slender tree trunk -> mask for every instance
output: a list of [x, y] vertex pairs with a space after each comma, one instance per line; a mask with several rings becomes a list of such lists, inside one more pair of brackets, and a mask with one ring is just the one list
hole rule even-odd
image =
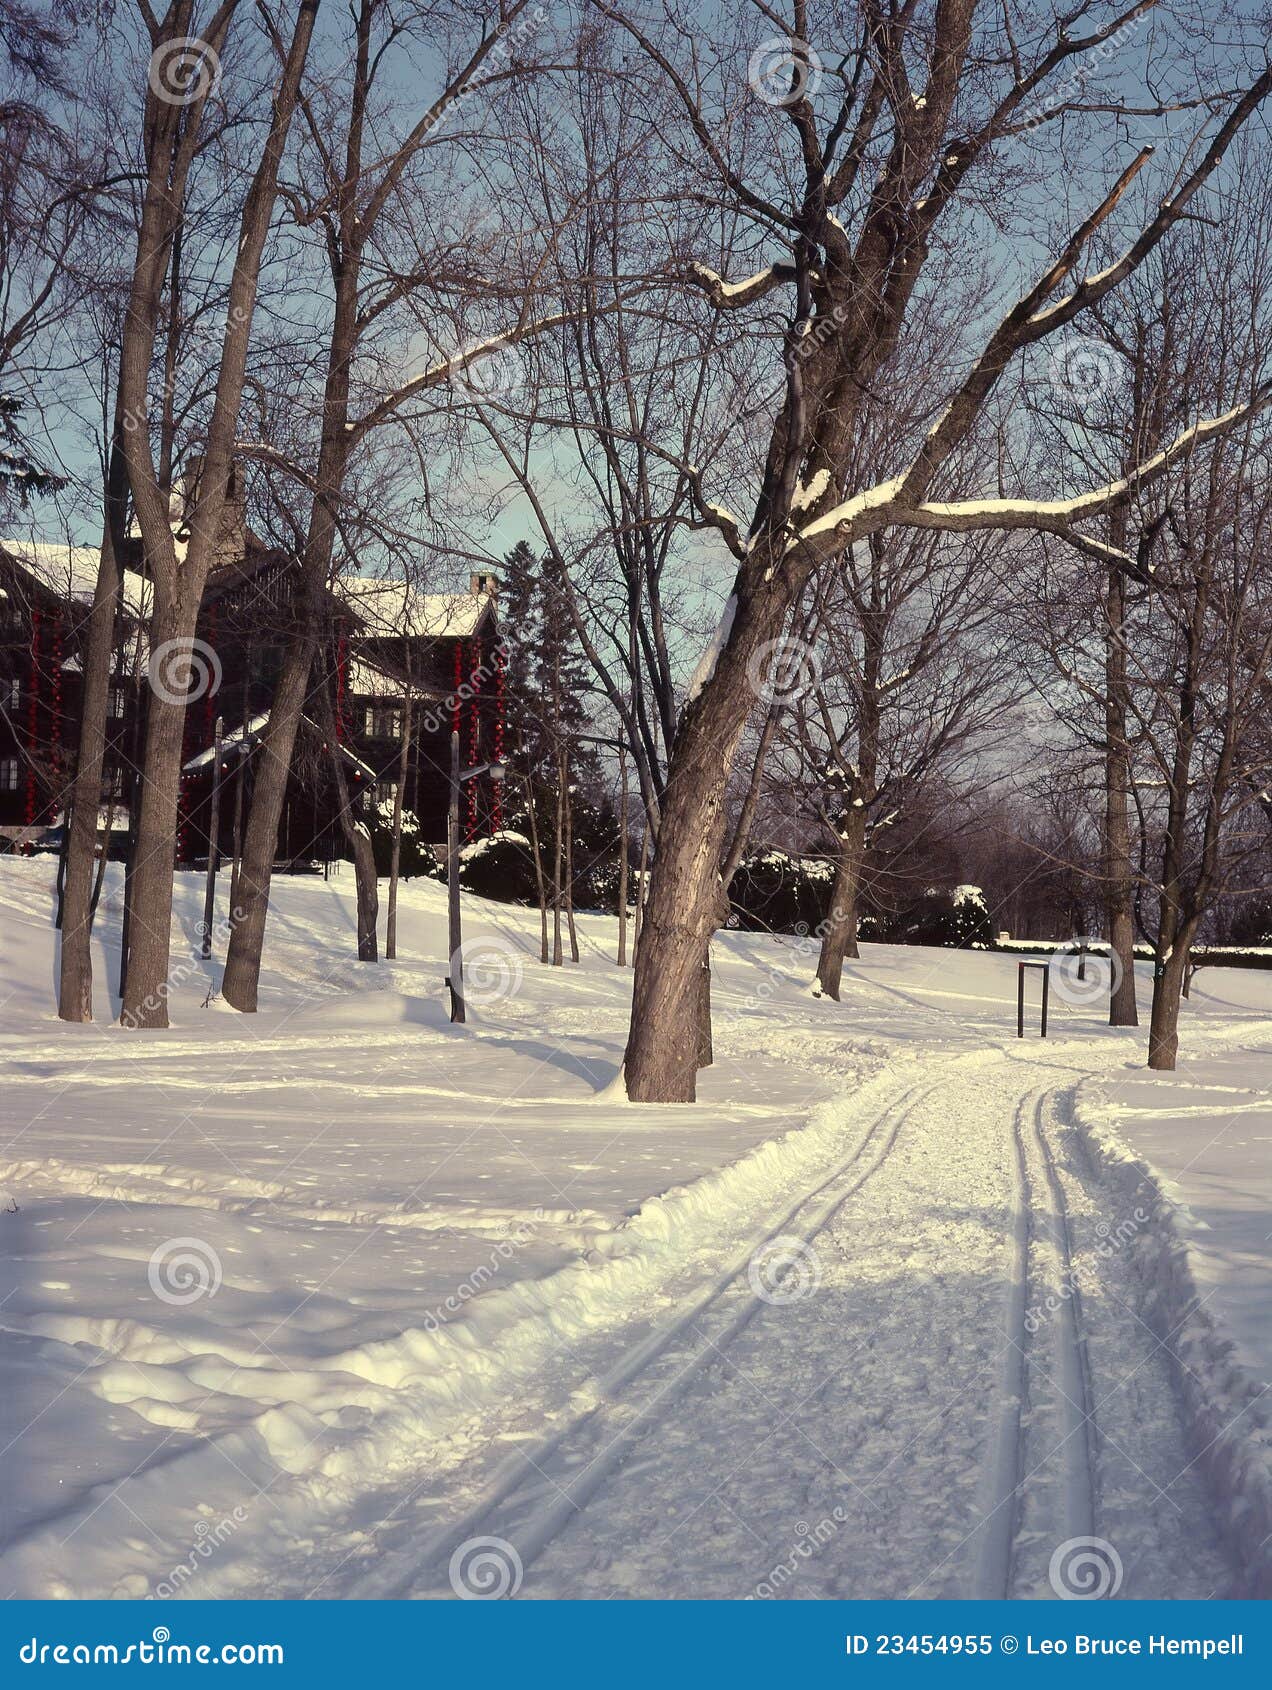
[[547, 889], [537, 824], [535, 801], [531, 779], [527, 771], [524, 782], [526, 794], [528, 822], [530, 833], [541, 924], [541, 962], [546, 964], [549, 960], [548, 915]]
[[233, 901], [240, 912], [230, 936], [222, 988], [224, 1001], [244, 1013], [256, 1012], [260, 969], [273, 865], [297, 732], [308, 687], [316, 640], [313, 630], [303, 629], [295, 632], [286, 654], [267, 722], [256, 750], [252, 793]]
[[638, 951], [642, 932], [647, 879], [647, 872], [650, 838], [650, 830], [647, 818], [642, 833], [641, 847], [638, 865], [638, 875], [633, 933], [632, 966], [635, 967], [635, 958]]
[[82, 688], [76, 773], [70, 796], [71, 809], [59, 974], [59, 1018], [74, 1022], [91, 1021], [93, 1013], [91, 939], [93, 914], [104, 868], [93, 876], [107, 734], [110, 676], [121, 575], [114, 542], [127, 483], [122, 454], [116, 445], [111, 451], [106, 484], [106, 508], [100, 564], [82, 652]]
[[553, 911], [552, 966], [561, 966], [563, 962], [562, 929], [562, 893], [564, 833], [564, 769], [559, 751], [556, 760], [557, 774], [553, 882]]
[[394, 798], [392, 827], [393, 831], [387, 912], [385, 954], [386, 960], [396, 960], [398, 886], [400, 869], [402, 815], [411, 731], [412, 700], [409, 689], [404, 702], [402, 746]]
[[1138, 1026], [1134, 959], [1133, 880], [1129, 813], [1131, 772], [1128, 739], [1128, 693], [1125, 641], [1125, 577], [1116, 565], [1110, 569], [1106, 602], [1106, 724], [1105, 903], [1112, 972], [1109, 1024], [1113, 1026]]
[[825, 921], [817, 971], [817, 980], [820, 993], [836, 1001], [840, 1001], [843, 963], [846, 957], [857, 958], [859, 954], [857, 940], [858, 903], [861, 872], [865, 849], [866, 813], [864, 806], [858, 805], [849, 809], [838, 837], [839, 849], [830, 905]]
[[620, 748], [619, 757], [620, 785], [620, 810], [619, 827], [620, 843], [618, 897], [618, 934], [617, 965], [625, 968], [627, 959], [627, 938], [629, 875], [628, 851], [629, 795], [625, 752]]
[[568, 762], [567, 758], [564, 787], [565, 843], [564, 870], [564, 894], [571, 958], [572, 962], [579, 963], [580, 955], [574, 912], [573, 844], [572, 796], [570, 788]]

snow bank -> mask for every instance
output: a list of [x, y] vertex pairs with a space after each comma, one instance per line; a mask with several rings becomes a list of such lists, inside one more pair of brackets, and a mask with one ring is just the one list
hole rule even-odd
[[1246, 1576], [1246, 1596], [1264, 1598], [1272, 1595], [1272, 1472], [1268, 1451], [1272, 1430], [1267, 1403], [1268, 1388], [1245, 1367], [1225, 1321], [1199, 1289], [1194, 1248], [1190, 1241], [1187, 1212], [1169, 1196], [1164, 1176], [1131, 1148], [1103, 1113], [1092, 1108], [1084, 1087], [1078, 1091], [1075, 1119], [1105, 1178], [1149, 1208], [1151, 1219], [1130, 1247], [1141, 1292], [1141, 1314], [1165, 1348], [1186, 1413], [1194, 1460], [1201, 1466], [1215, 1495], [1217, 1520]]

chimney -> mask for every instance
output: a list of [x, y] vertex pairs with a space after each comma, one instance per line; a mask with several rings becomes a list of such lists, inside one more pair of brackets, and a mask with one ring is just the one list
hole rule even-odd
[[497, 594], [498, 584], [496, 574], [485, 572], [473, 572], [470, 577], [470, 591], [472, 595], [493, 597]]

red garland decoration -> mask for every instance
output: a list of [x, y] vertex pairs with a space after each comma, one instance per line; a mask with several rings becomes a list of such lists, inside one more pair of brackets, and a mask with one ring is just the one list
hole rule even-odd
[[52, 761], [57, 789], [61, 794], [63, 763], [63, 650], [64, 626], [60, 606], [54, 615], [53, 632], [52, 709]]
[[[497, 640], [493, 651], [495, 680], [495, 713], [493, 731], [493, 761], [502, 764], [504, 753], [505, 711], [505, 674], [504, 663], [505, 653], [502, 640]], [[501, 831], [503, 823], [502, 802], [502, 782], [492, 782], [491, 818], [493, 832]]]
[[[469, 719], [469, 736], [470, 766], [476, 766], [480, 759], [481, 724], [479, 703], [482, 643], [479, 636], [472, 641], [471, 652]], [[471, 843], [478, 835], [478, 779], [474, 778], [468, 782], [468, 794], [466, 840]]]
[[31, 666], [27, 724], [27, 747], [28, 751], [26, 793], [25, 822], [28, 827], [34, 826], [38, 812], [37, 804], [36, 755], [39, 720], [40, 656], [40, 612], [33, 608], [31, 616]]
[[347, 639], [343, 622], [340, 622], [337, 640], [336, 702], [335, 717], [336, 737], [338, 745], [343, 743], [346, 736], [345, 721], [345, 703], [347, 672]]

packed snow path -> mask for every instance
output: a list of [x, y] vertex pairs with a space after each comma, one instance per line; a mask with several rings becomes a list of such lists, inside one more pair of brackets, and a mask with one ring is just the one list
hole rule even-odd
[[1138, 1317], [1121, 1247], [1140, 1225], [1134, 1214], [1108, 1216], [1067, 1121], [1067, 1085], [1039, 1090], [1026, 1066], [1004, 1059], [993, 1065], [951, 1063], [940, 1083], [905, 1093], [875, 1115], [857, 1150], [732, 1272], [610, 1370], [587, 1410], [566, 1428], [513, 1455], [475, 1507], [381, 1560], [357, 1594], [448, 1595], [457, 1578], [499, 1579], [524, 1597], [1045, 1597], [1116, 1584], [1122, 1596], [1206, 1597], [1225, 1593], [1231, 1576], [1209, 1522], [1208, 1502], [1182, 1432], [1163, 1347]]

